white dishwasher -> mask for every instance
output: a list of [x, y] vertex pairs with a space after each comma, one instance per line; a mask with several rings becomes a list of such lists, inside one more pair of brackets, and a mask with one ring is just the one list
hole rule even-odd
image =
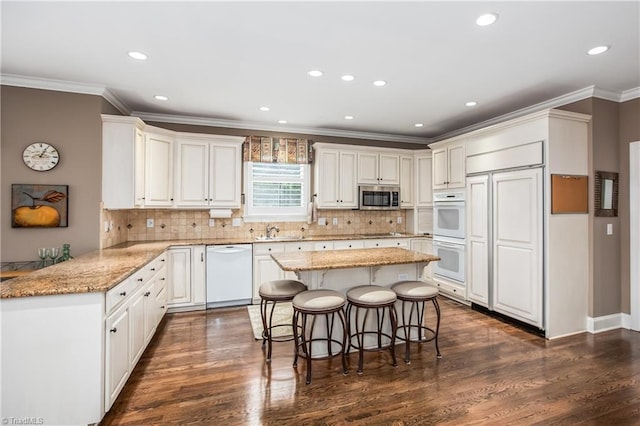
[[252, 244], [240, 244], [236, 245], [219, 245], [207, 246], [206, 280], [207, 284], [206, 292], [207, 308], [243, 305], [250, 304], [253, 295], [252, 250]]

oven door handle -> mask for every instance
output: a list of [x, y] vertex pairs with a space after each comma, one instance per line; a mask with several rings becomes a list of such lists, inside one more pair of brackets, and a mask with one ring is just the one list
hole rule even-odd
[[435, 241], [433, 242], [434, 246], [450, 247], [449, 248], [459, 249], [464, 247], [464, 244], [447, 243], [445, 242], [439, 241]]

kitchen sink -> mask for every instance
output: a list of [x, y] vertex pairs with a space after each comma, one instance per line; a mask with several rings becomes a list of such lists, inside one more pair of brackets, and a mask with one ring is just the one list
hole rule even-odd
[[284, 236], [267, 237], [265, 236], [259, 236], [254, 239], [257, 241], [297, 241], [305, 239], [303, 238], [305, 237]]

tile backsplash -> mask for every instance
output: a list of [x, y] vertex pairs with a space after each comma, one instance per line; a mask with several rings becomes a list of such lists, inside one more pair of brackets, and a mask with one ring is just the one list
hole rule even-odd
[[[242, 210], [234, 210], [232, 218], [214, 219], [214, 226], [209, 226], [209, 210], [177, 210], [157, 209], [103, 210], [101, 220], [101, 249], [129, 241], [142, 241], [188, 239], [239, 238], [253, 239], [264, 234], [267, 223], [261, 222], [244, 223], [242, 219]], [[406, 215], [405, 210], [383, 211], [334, 210], [318, 210], [318, 218], [326, 218], [326, 225], [310, 224], [303, 222], [269, 222], [270, 225], [277, 225], [280, 230], [278, 235], [297, 237], [304, 236], [373, 234], [395, 232], [405, 233]], [[239, 219], [240, 226], [231, 226], [234, 218]], [[153, 219], [153, 227], [147, 227], [148, 219]], [[110, 225], [110, 229], [106, 231], [105, 222]], [[397, 223], [399, 216], [402, 223]]]

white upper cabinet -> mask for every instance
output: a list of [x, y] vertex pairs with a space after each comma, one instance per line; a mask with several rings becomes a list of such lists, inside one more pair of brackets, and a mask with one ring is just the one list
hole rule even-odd
[[440, 145], [436, 148], [433, 148], [432, 158], [433, 164], [433, 189], [438, 190], [442, 189], [465, 188], [465, 145], [461, 142], [455, 142], [455, 143]]
[[315, 172], [314, 178], [315, 182], [316, 203], [318, 208], [347, 208], [352, 209], [358, 207], [357, 183], [356, 179], [357, 161], [357, 153], [354, 151], [342, 150], [320, 147], [315, 144], [314, 147], [316, 151]]
[[176, 207], [207, 207], [240, 208], [241, 200], [241, 144], [245, 138], [229, 136], [216, 136], [214, 137], [183, 137], [177, 140], [176, 157]]
[[156, 206], [171, 207], [173, 203], [173, 138], [168, 136], [150, 133], [145, 133], [145, 148], [144, 185], [145, 189], [144, 206]]
[[144, 124], [139, 118], [103, 115], [102, 172], [102, 197], [104, 208], [113, 209], [127, 209], [143, 205], [144, 201], [144, 137], [143, 130]]
[[193, 207], [237, 209], [241, 207], [241, 161], [243, 137], [185, 133], [176, 132], [146, 125], [139, 118], [106, 115], [102, 115], [103, 125], [102, 164], [102, 196], [104, 209], [129, 209], [143, 207], [187, 208]]
[[433, 203], [432, 166], [432, 155], [431, 150], [427, 152], [423, 152], [417, 153], [415, 158], [416, 172], [415, 174], [416, 178], [415, 184], [416, 188], [416, 199], [415, 204], [419, 207], [431, 207]]
[[363, 184], [378, 185], [382, 184], [389, 185], [400, 185], [400, 156], [396, 154], [369, 152], [358, 152], [358, 184]]
[[401, 200], [400, 204], [401, 208], [407, 208], [414, 207], [415, 202], [414, 165], [414, 156], [402, 155], [400, 158], [400, 196]]

